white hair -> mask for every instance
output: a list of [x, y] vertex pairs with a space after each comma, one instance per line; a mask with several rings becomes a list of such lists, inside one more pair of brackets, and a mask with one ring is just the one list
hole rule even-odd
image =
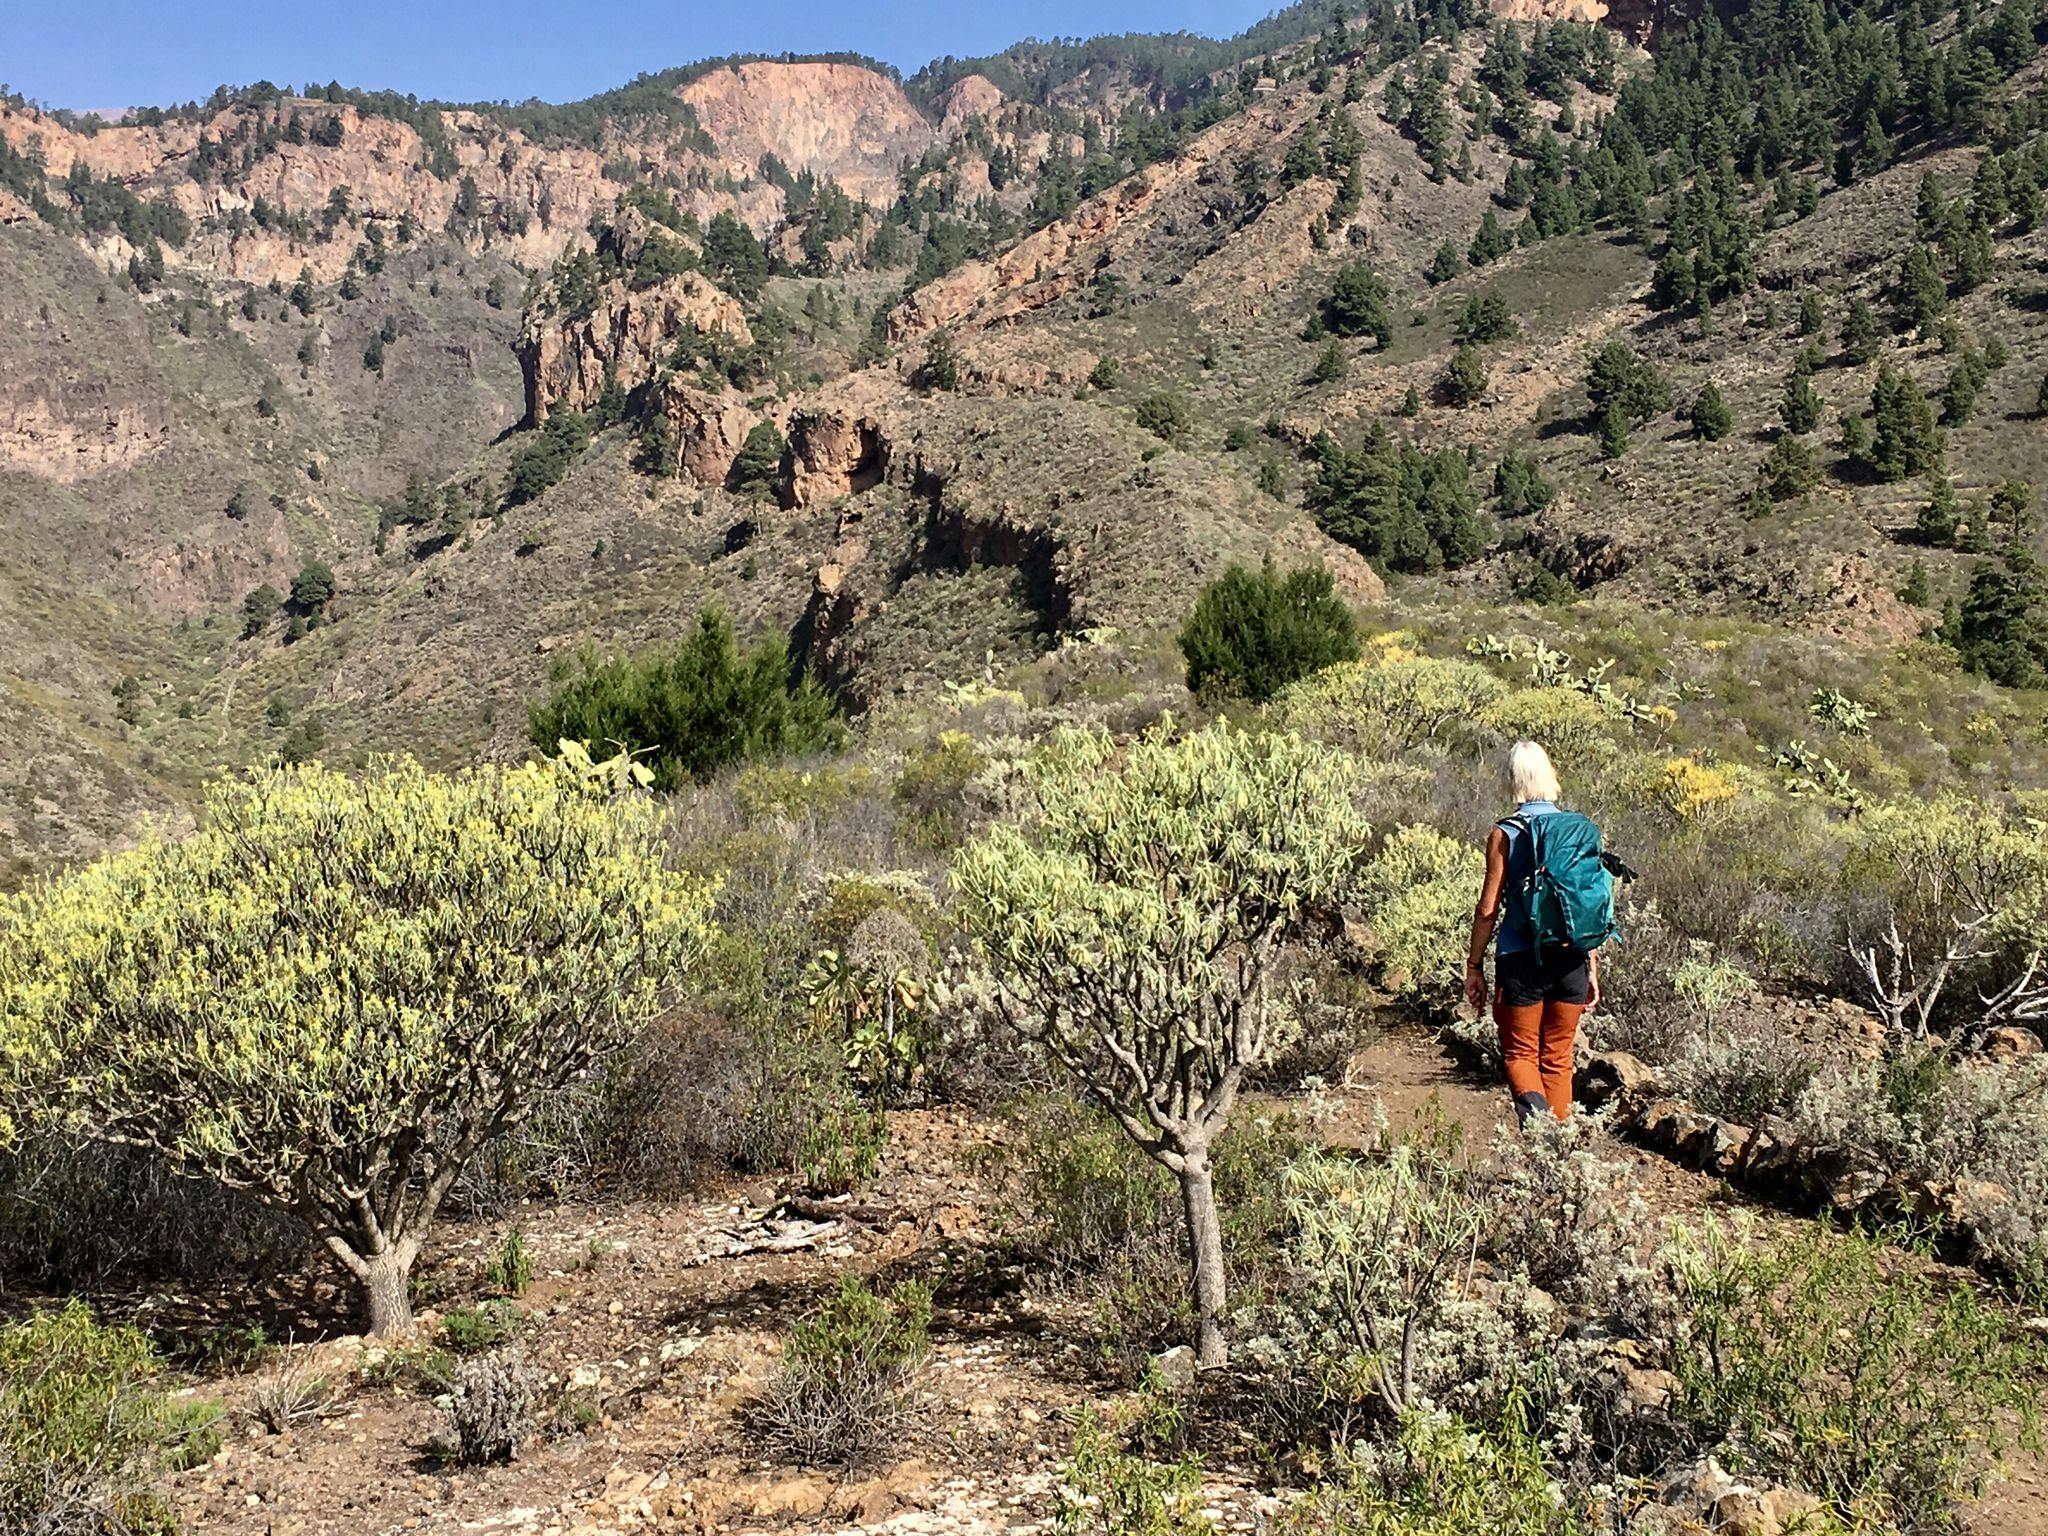
[[1534, 741], [1523, 740], [1514, 744], [1507, 758], [1507, 779], [1511, 798], [1520, 804], [1535, 800], [1554, 801], [1560, 796], [1559, 778], [1551, 759], [1544, 747]]

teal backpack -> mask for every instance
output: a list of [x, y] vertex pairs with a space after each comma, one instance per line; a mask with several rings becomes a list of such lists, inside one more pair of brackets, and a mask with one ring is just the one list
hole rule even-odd
[[1530, 857], [1528, 875], [1518, 884], [1510, 883], [1506, 898], [1515, 904], [1533, 941], [1538, 960], [1559, 945], [1588, 956], [1602, 946], [1616, 931], [1614, 894], [1615, 874], [1632, 875], [1626, 867], [1603, 851], [1600, 830], [1592, 820], [1578, 812], [1558, 811], [1537, 816], [1508, 818], [1502, 825], [1516, 828], [1526, 842]]

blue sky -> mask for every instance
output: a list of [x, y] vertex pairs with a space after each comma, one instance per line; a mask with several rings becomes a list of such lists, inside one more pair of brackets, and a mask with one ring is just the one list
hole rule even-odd
[[0, 82], [39, 101], [83, 110], [201, 99], [220, 83], [328, 81], [454, 100], [512, 98], [575, 99], [657, 69], [726, 53], [853, 50], [884, 59], [909, 73], [936, 56], [992, 53], [1022, 38], [1173, 29], [1228, 36], [1275, 9], [1274, 0], [956, 0], [953, 4], [887, 0], [833, 5], [816, 0], [607, 0], [602, 5], [526, 0], [245, 0], [0, 0]]

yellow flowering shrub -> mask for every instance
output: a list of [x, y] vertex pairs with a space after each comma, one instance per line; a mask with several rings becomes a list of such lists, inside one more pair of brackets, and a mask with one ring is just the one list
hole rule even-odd
[[1545, 746], [1554, 759], [1564, 766], [1583, 759], [1610, 739], [1611, 720], [1595, 699], [1583, 692], [1566, 688], [1534, 686], [1512, 690], [1485, 708], [1480, 719], [1488, 729], [1506, 741], [1533, 740]]
[[1675, 815], [1685, 820], [1703, 820], [1717, 809], [1737, 799], [1742, 791], [1734, 775], [1727, 770], [1688, 758], [1671, 758], [1663, 761], [1655, 774], [1652, 787], [1659, 800]]
[[153, 841], [0, 902], [0, 1087], [12, 1116], [154, 1148], [185, 1172], [215, 1178], [303, 1219], [363, 1286], [376, 1332], [410, 1326], [404, 1279], [441, 1202], [466, 1165], [542, 1091], [566, 1082], [627, 1041], [702, 949], [712, 890], [662, 868], [660, 811], [644, 796], [613, 798], [553, 764], [480, 767], [446, 777], [399, 759], [354, 779], [313, 764], [212, 785], [201, 829], [181, 841]]
[[1397, 654], [1385, 659], [1350, 662], [1328, 667], [1286, 690], [1273, 704], [1274, 719], [1284, 727], [1360, 752], [1375, 753], [1446, 741], [1479, 722], [1486, 710], [1507, 695], [1507, 685], [1483, 666], [1469, 661]]
[[1356, 898], [1373, 933], [1382, 980], [1399, 991], [1427, 996], [1457, 986], [1485, 862], [1482, 848], [1450, 837], [1427, 825], [1411, 825], [1390, 833], [1378, 854], [1364, 866], [1355, 885]]

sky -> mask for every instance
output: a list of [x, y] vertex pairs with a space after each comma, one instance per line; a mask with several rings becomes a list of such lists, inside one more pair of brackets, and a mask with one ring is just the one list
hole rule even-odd
[[1275, 8], [1275, 0], [875, 0], [861, 5], [817, 0], [607, 0], [597, 7], [570, 0], [260, 0], [0, 0], [0, 84], [50, 106], [102, 111], [203, 99], [219, 84], [328, 82], [450, 100], [574, 100], [659, 69], [728, 53], [855, 51], [885, 60], [909, 75], [934, 57], [992, 54], [1023, 38], [1182, 30], [1222, 36], [1239, 32]]

